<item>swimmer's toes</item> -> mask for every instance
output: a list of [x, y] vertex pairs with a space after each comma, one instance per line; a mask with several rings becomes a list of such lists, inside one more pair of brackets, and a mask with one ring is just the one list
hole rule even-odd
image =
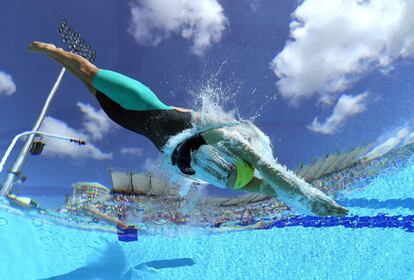
[[29, 44], [29, 50], [34, 52], [39, 51], [37, 52], [50, 48], [55, 48], [55, 45], [42, 42], [38, 41], [34, 41]]
[[32, 51], [39, 51], [41, 49], [42, 43], [37, 41], [34, 41], [30, 43], [29, 46], [29, 50]]

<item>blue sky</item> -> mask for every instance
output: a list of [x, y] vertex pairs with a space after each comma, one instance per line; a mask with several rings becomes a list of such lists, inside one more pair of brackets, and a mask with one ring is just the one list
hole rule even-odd
[[[338, 150], [349, 150], [358, 145], [374, 142], [382, 135], [380, 142], [390, 146], [412, 138], [410, 122], [413, 117], [412, 83], [414, 43], [413, 23], [410, 14], [414, 9], [414, 5], [408, 1], [361, 1], [329, 0], [317, 1], [213, 0], [191, 1], [187, 0], [85, 1], [21, 1], [1, 0], [0, 5], [0, 32], [2, 39], [0, 58], [0, 152], [3, 154], [14, 135], [31, 128], [60, 70], [60, 66], [44, 56], [27, 52], [27, 45], [34, 40], [51, 42], [62, 47], [57, 29], [61, 19], [66, 19], [97, 51], [96, 65], [101, 68], [115, 70], [135, 78], [152, 88], [163, 102], [176, 106], [191, 107], [194, 101], [192, 94], [213, 79], [215, 85], [221, 84], [227, 94], [237, 93], [234, 98], [222, 105], [227, 109], [236, 109], [244, 119], [259, 114], [254, 123], [270, 136], [276, 156], [280, 162], [292, 168], [299, 164]], [[24, 172], [29, 178], [26, 184], [30, 185], [67, 187], [75, 181], [97, 181], [110, 186], [109, 167], [116, 167], [141, 171], [158, 156], [158, 152], [147, 139], [117, 126], [105, 118], [93, 96], [84, 88], [83, 84], [67, 73], [49, 111], [45, 129], [50, 132], [67, 133], [87, 138], [89, 146], [81, 149], [64, 143], [49, 142], [42, 156], [32, 157], [25, 166]]]

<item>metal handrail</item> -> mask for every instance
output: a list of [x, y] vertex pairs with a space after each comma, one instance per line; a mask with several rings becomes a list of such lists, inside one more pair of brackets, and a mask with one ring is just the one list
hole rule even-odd
[[[29, 135], [40, 136], [44, 136], [58, 139], [63, 140], [67, 140], [71, 142], [74, 142], [80, 145], [85, 145], [86, 141], [64, 136], [38, 131], [26, 131], [15, 136], [12, 141], [5, 153], [0, 163], [0, 172], [2, 172], [5, 164], [10, 154], [18, 139], [21, 137]], [[18, 172], [18, 170], [14, 171], [16, 170], [11, 169], [8, 173], [14, 173]]]
[[[59, 26], [58, 30], [61, 36], [61, 40], [67, 47], [70, 51], [79, 55], [92, 62], [96, 59], [96, 51], [91, 49], [91, 46], [83, 39], [81, 37], [80, 33], [76, 32], [73, 28], [69, 26], [66, 20], [62, 20]], [[34, 138], [36, 133], [29, 133], [24, 145], [16, 159], [11, 169], [14, 172], [9, 172], [6, 178], [0, 186], [0, 198], [8, 194], [12, 189], [14, 182], [17, 178], [26, 160]], [[49, 94], [41, 112], [31, 132], [38, 132], [45, 117], [51, 102], [59, 86], [66, 69], [63, 67], [52, 89]], [[13, 139], [14, 142], [13, 147], [17, 140]]]

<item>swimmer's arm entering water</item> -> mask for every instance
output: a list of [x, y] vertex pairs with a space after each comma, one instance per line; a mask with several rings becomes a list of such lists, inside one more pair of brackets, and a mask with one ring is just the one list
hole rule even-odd
[[301, 208], [307, 212], [323, 216], [335, 215], [336, 216], [344, 215], [348, 213], [347, 209], [339, 205], [320, 191], [298, 177], [292, 172], [278, 164], [273, 164], [265, 161], [242, 136], [237, 133], [232, 133], [223, 129], [214, 129], [204, 132], [202, 136], [208, 144], [213, 145], [219, 142], [223, 143], [231, 152], [245, 160], [257, 169], [260, 173], [265, 181], [273, 187], [278, 197], [290, 206]]

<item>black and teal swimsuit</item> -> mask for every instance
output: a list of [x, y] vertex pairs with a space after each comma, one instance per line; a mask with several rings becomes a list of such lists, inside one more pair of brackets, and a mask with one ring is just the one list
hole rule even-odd
[[[113, 71], [100, 69], [92, 80], [92, 84], [97, 91], [96, 96], [102, 108], [111, 119], [126, 129], [130, 130], [147, 137], [161, 152], [170, 138], [185, 130], [193, 127], [192, 120], [192, 112], [181, 112], [161, 102], [151, 90], [140, 82]], [[196, 134], [180, 143], [174, 150], [171, 156], [171, 161], [173, 165], [177, 165], [181, 172], [188, 175], [194, 175], [195, 173], [191, 166], [191, 154], [195, 152], [200, 146], [207, 144], [201, 134]], [[237, 178], [234, 188], [241, 188], [248, 184], [252, 179], [254, 169], [240, 158], [236, 163], [235, 167], [238, 171]]]
[[161, 151], [170, 138], [176, 135], [184, 130], [192, 127], [192, 112], [180, 112], [160, 101], [154, 93], [147, 87], [138, 81], [113, 71], [100, 69], [92, 80], [92, 84], [97, 90], [96, 96], [105, 113], [114, 121], [125, 128], [140, 134], [146, 137]]

